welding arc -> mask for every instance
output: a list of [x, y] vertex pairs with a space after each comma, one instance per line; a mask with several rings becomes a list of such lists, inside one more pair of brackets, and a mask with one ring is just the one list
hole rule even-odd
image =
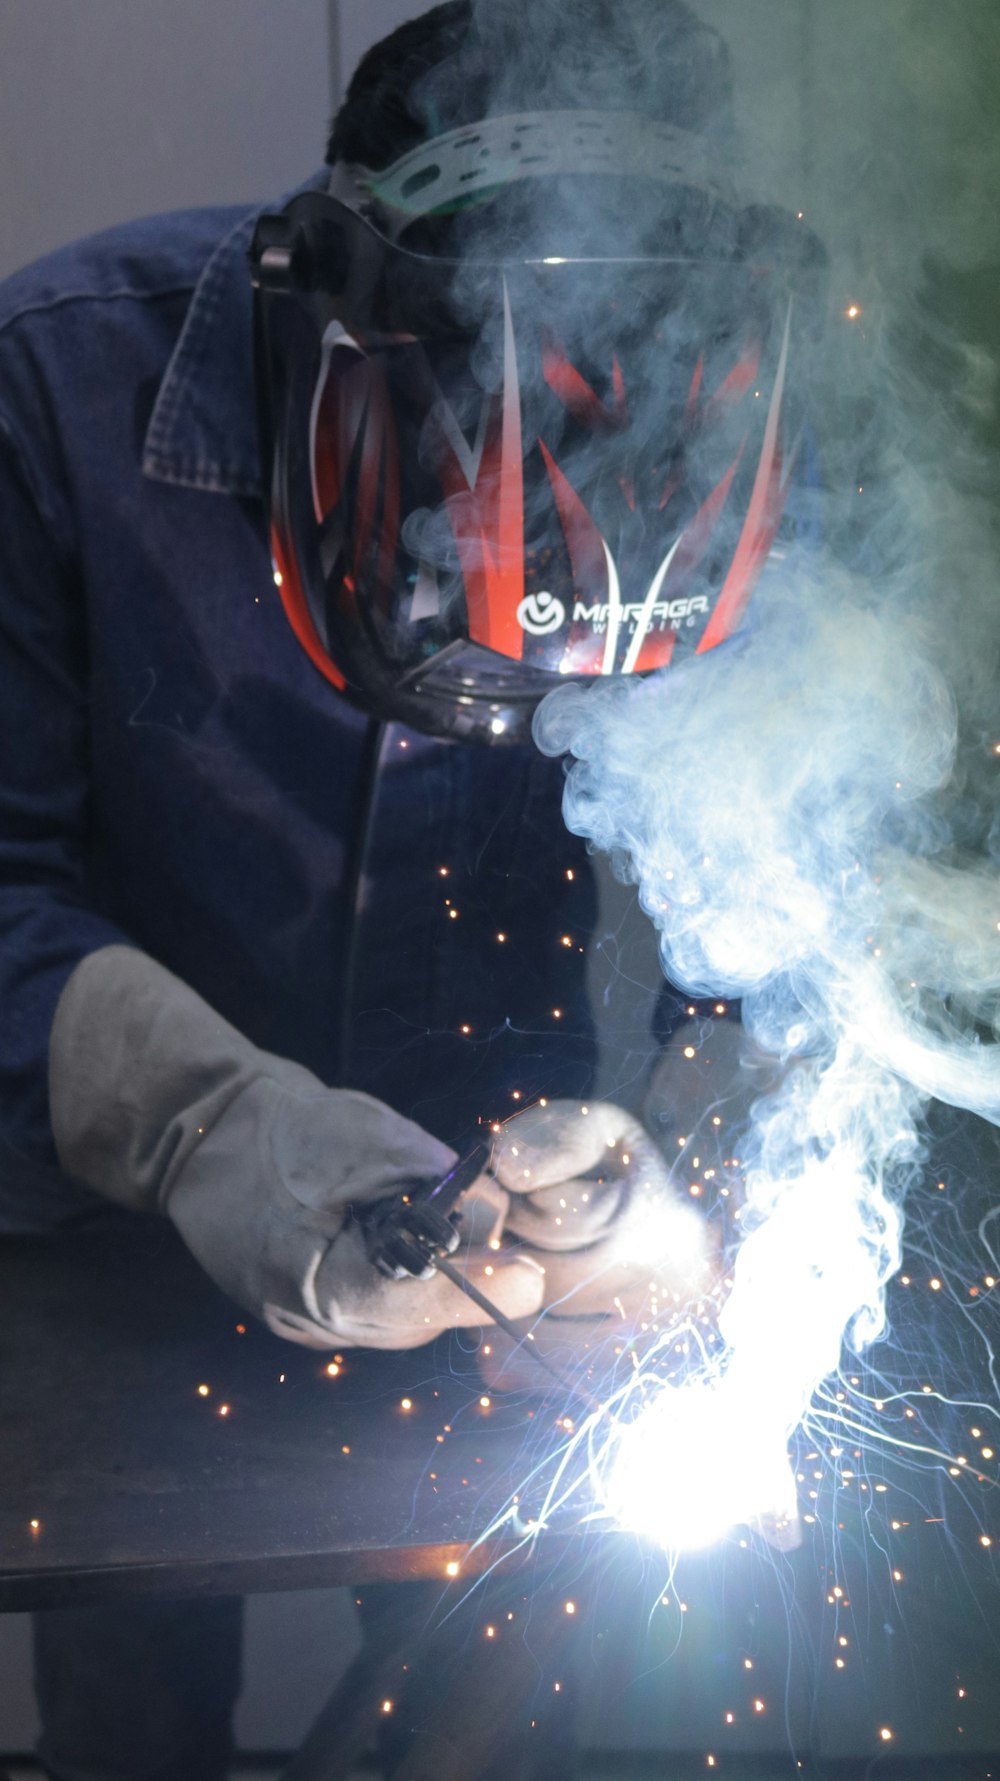
[[538, 1366], [542, 1368], [561, 1389], [585, 1403], [592, 1411], [603, 1412], [605, 1406], [587, 1390], [570, 1381], [535, 1347], [533, 1334], [521, 1332], [480, 1289], [449, 1261], [436, 1254], [432, 1258], [434, 1267], [471, 1299], [518, 1347], [527, 1344], [526, 1351]]

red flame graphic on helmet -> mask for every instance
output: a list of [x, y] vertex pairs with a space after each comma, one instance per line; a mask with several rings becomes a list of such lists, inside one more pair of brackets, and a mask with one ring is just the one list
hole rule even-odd
[[510, 298], [504, 281], [504, 384], [500, 415], [486, 413], [477, 443], [470, 449], [449, 408], [442, 403], [439, 421], [441, 436], [441, 478], [462, 562], [470, 639], [517, 661], [523, 657], [524, 635], [516, 614], [525, 594], [523, 457], [520, 391]]
[[[505, 366], [502, 408], [486, 416], [475, 446], [470, 447], [445, 403], [440, 415], [442, 480], [465, 579], [470, 639], [518, 661], [523, 657], [524, 634], [516, 616], [525, 593], [523, 447], [516, 347], [508, 290], [504, 289]], [[677, 633], [651, 630], [657, 604], [690, 578], [706, 554], [725, 509], [749, 436], [749, 428], [729, 466], [681, 535], [674, 538], [643, 598], [639, 618], [623, 655], [624, 619], [618, 567], [595, 519], [541, 438], [537, 442], [546, 468], [577, 588], [607, 590], [606, 632], [569, 640], [562, 670], [577, 674], [644, 672], [669, 664]], [[752, 492], [736, 549], [697, 649], [701, 653], [730, 637], [738, 626], [771, 550], [786, 501], [791, 462], [786, 465], [779, 437], [790, 340], [790, 306]], [[617, 356], [612, 365], [612, 401], [604, 402], [556, 344], [548, 340], [542, 353], [545, 381], [574, 418], [596, 431], [620, 432], [630, 425], [625, 382]], [[704, 360], [695, 367], [686, 406], [685, 428], [710, 426], [721, 410], [738, 406], [757, 379], [761, 355], [752, 347], [708, 398], [703, 396]], [[658, 508], [665, 512], [681, 481], [679, 467], [668, 476]], [[622, 481], [622, 494], [633, 512], [636, 500], [630, 483]]]
[[[339, 599], [348, 607], [357, 600], [358, 587], [370, 588], [390, 613], [400, 533], [399, 448], [391, 400], [384, 376], [356, 341], [336, 322], [326, 331], [310, 417], [310, 456], [314, 517], [325, 533], [323, 554], [340, 568]], [[464, 575], [469, 639], [515, 661], [523, 658], [525, 634], [517, 616], [525, 596], [524, 478], [521, 400], [513, 319], [506, 280], [504, 284], [504, 374], [502, 398], [485, 404], [477, 438], [471, 446], [443, 397], [436, 415], [441, 480]], [[634, 590], [629, 590], [629, 633], [616, 561], [595, 519], [541, 437], [537, 441], [561, 524], [576, 588], [606, 591], [604, 632], [572, 623], [562, 662], [563, 672], [599, 675], [650, 671], [670, 664], [677, 632], [653, 627], [658, 605], [689, 580], [709, 550], [746, 450], [749, 428], [728, 467], [687, 527], [671, 541], [635, 615]], [[787, 496], [791, 462], [785, 464], [779, 435], [792, 324], [789, 308], [758, 464], [738, 543], [697, 647], [700, 654], [731, 637], [742, 617], [773, 545]], [[625, 382], [617, 356], [613, 359], [610, 400], [603, 400], [553, 339], [544, 343], [542, 365], [545, 381], [572, 417], [595, 433], [620, 434], [631, 424]], [[329, 681], [343, 689], [345, 679], [329, 654], [323, 618], [310, 603], [294, 554], [277, 528], [271, 542], [284, 606], [298, 640]], [[759, 375], [760, 351], [751, 347], [710, 396], [703, 394], [704, 363], [698, 358], [686, 402], [684, 430], [708, 427], [721, 412], [741, 404]], [[660, 513], [667, 511], [682, 479], [679, 453], [658, 501]], [[634, 513], [635, 489], [622, 478], [622, 496]]]

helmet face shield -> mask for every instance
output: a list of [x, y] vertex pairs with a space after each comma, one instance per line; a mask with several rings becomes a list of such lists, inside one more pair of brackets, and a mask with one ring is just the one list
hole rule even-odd
[[444, 736], [521, 740], [539, 699], [562, 677], [640, 674], [725, 640], [738, 624], [779, 529], [800, 432], [804, 324], [812, 307], [761, 257], [748, 252], [718, 259], [459, 259], [408, 253], [332, 197], [312, 192], [295, 200], [281, 220], [293, 247], [280, 288], [268, 287], [265, 250], [258, 252], [257, 330], [263, 430], [271, 468], [273, 549], [283, 600], [296, 633], [323, 674], [372, 710]]

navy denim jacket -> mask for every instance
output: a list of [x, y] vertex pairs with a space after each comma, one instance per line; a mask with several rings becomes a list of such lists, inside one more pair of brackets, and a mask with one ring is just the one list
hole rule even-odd
[[331, 691], [305, 658], [283, 616], [270, 569], [255, 428], [247, 251], [254, 216], [215, 209], [136, 222], [57, 253], [0, 288], [0, 1229], [33, 1229], [96, 1204], [58, 1173], [49, 1124], [46, 1071], [50, 1024], [65, 980], [88, 951], [123, 939], [147, 949], [260, 1045], [300, 1061], [329, 1083], [348, 1082], [381, 1096], [445, 1139], [461, 1143], [476, 1117], [506, 1114], [541, 1093], [586, 1093], [591, 1056], [581, 948], [592, 917], [592, 885], [582, 851], [559, 820], [560, 768], [528, 751], [451, 747], [369, 721]]

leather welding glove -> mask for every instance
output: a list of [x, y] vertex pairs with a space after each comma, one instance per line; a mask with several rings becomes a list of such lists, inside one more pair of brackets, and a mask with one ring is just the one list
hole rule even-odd
[[705, 1289], [714, 1250], [704, 1221], [689, 1202], [680, 1198], [659, 1148], [634, 1116], [610, 1102], [582, 1103], [560, 1100], [530, 1108], [507, 1123], [495, 1142], [490, 1168], [511, 1199], [503, 1229], [525, 1243], [546, 1269], [544, 1308], [574, 1315], [612, 1312], [623, 1295], [645, 1294], [654, 1280], [660, 1297], [688, 1298]]
[[[504, 1234], [517, 1237], [545, 1270], [544, 1316], [521, 1327], [534, 1346], [569, 1381], [599, 1383], [614, 1365], [614, 1355], [642, 1325], [693, 1303], [712, 1289], [717, 1277], [716, 1243], [701, 1216], [676, 1191], [661, 1153], [635, 1117], [614, 1104], [558, 1101], [530, 1108], [507, 1123], [496, 1142], [491, 1167], [511, 1199]], [[530, 1349], [515, 1346], [504, 1332], [488, 1331], [479, 1356], [480, 1371], [493, 1389], [527, 1389], [539, 1383]]]
[[[381, 1276], [367, 1261], [363, 1234], [348, 1211], [444, 1175], [455, 1154], [416, 1125], [364, 1093], [327, 1088], [306, 1069], [258, 1049], [213, 1011], [194, 991], [137, 949], [112, 945], [87, 956], [71, 975], [57, 1007], [50, 1048], [50, 1097], [56, 1146], [62, 1168], [79, 1181], [130, 1208], [168, 1213], [193, 1254], [222, 1289], [284, 1337], [313, 1347], [360, 1346], [398, 1350], [427, 1342], [448, 1327], [483, 1324], [485, 1316], [444, 1276], [398, 1282]], [[546, 1280], [534, 1258], [474, 1246], [465, 1249], [460, 1264], [509, 1317], [524, 1318], [540, 1309]]]

